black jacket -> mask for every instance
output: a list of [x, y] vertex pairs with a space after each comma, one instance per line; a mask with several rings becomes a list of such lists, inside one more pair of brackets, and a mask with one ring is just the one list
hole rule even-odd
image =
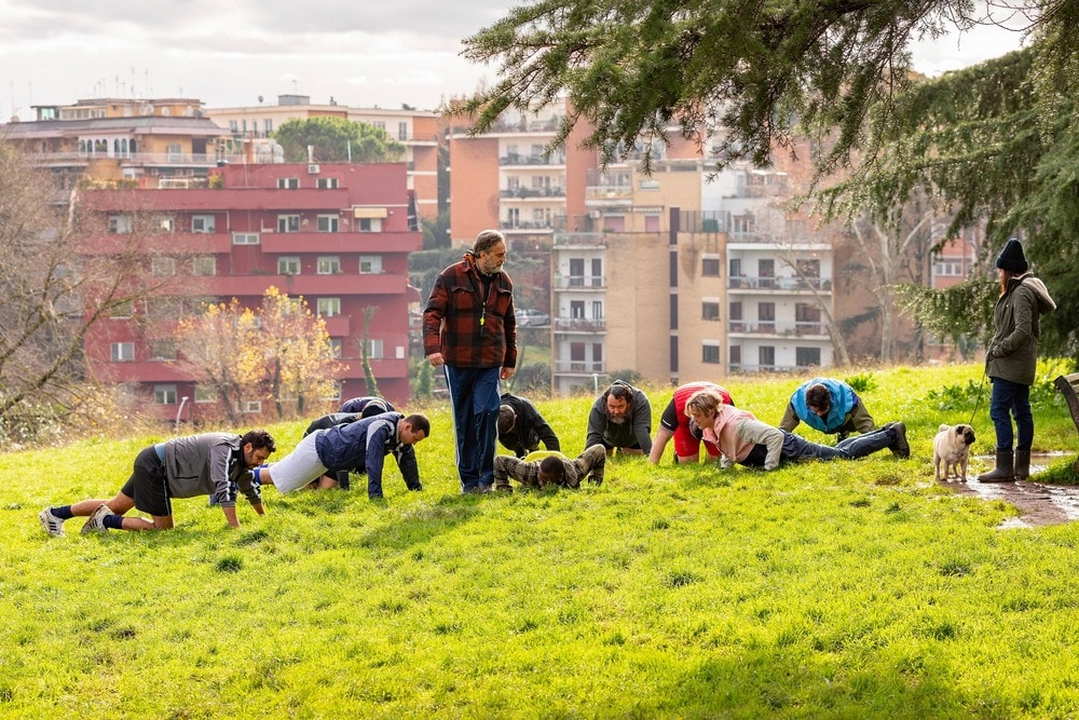
[[510, 406], [516, 414], [515, 424], [511, 431], [499, 437], [501, 444], [520, 458], [539, 447], [540, 440], [544, 443], [546, 449], [552, 451], [560, 451], [559, 441], [553, 430], [532, 404], [527, 399], [507, 393], [501, 395], [500, 404]]

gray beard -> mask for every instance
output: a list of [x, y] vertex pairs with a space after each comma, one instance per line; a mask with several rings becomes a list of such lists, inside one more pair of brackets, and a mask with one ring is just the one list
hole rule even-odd
[[609, 417], [609, 422], [620, 425], [626, 423], [626, 417], [624, 416], [617, 418], [613, 417]]

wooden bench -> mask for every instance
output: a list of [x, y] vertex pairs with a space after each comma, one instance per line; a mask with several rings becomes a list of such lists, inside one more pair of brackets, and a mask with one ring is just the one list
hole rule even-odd
[[[1064, 376], [1060, 376], [1055, 379], [1054, 383], [1059, 392], [1063, 395], [1067, 402], [1071, 416], [1076, 426], [1077, 432], [1079, 432], [1079, 373]], [[1076, 472], [1079, 472], [1079, 460], [1075, 465]]]

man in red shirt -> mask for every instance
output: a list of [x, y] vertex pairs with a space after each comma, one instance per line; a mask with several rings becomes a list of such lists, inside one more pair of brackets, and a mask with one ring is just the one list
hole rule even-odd
[[493, 469], [500, 402], [499, 380], [508, 380], [514, 373], [517, 358], [515, 321], [511, 280], [502, 268], [507, 252], [505, 239], [499, 231], [485, 230], [478, 235], [471, 251], [459, 262], [444, 269], [437, 278], [424, 312], [423, 331], [425, 354], [433, 367], [444, 366], [454, 416], [458, 467], [463, 492], [488, 492], [494, 483]]
[[[676, 389], [670, 402], [664, 412], [649, 457], [650, 463], [657, 464], [662, 457], [664, 450], [670, 439], [674, 438], [675, 460], [678, 464], [699, 462], [701, 439], [700, 429], [691, 427], [691, 421], [685, 412], [686, 401], [696, 392], [707, 389], [718, 392], [724, 404], [735, 405], [727, 389], [710, 382], [699, 381], [682, 385]], [[704, 441], [705, 448], [711, 459], [719, 458], [719, 450], [712, 442]]]

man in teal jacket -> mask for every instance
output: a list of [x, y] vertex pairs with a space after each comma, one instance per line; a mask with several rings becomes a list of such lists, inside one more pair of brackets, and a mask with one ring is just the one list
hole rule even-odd
[[854, 390], [841, 380], [817, 377], [804, 383], [794, 391], [779, 429], [790, 432], [802, 421], [824, 434], [837, 434], [837, 440], [842, 441], [851, 432], [867, 433], [875, 429], [875, 422]]

